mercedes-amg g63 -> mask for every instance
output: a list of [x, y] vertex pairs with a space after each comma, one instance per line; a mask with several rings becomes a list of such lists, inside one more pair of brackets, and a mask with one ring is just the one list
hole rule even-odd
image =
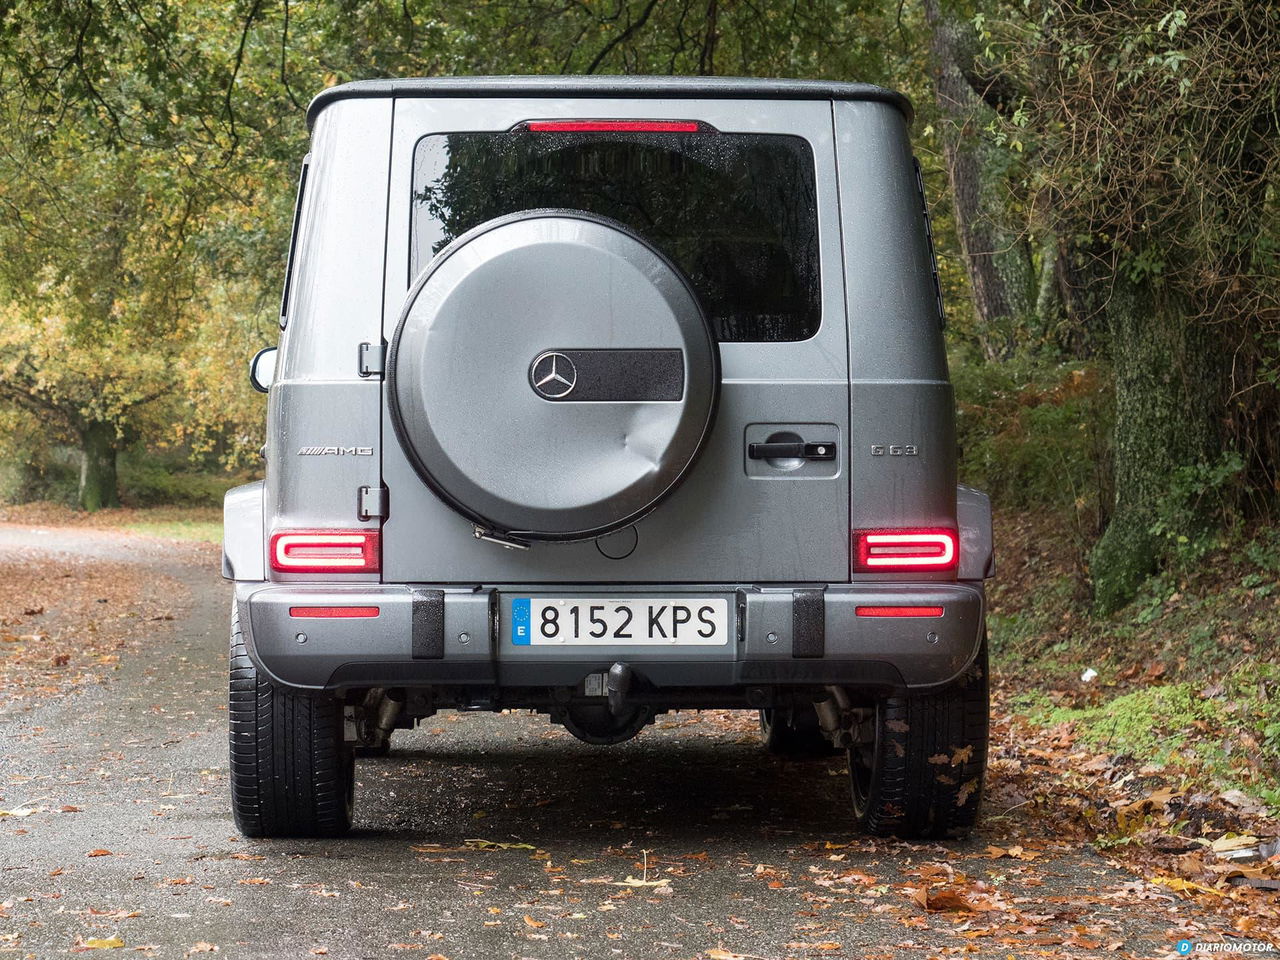
[[518, 77], [359, 82], [324, 90], [310, 106], [311, 148], [302, 168], [277, 348], [254, 359], [255, 383], [268, 390], [265, 479], [226, 496], [224, 575], [235, 583], [231, 630], [230, 729], [232, 804], [246, 835], [335, 835], [351, 826], [355, 755], [385, 749], [392, 733], [444, 709], [535, 709], [591, 745], [621, 742], [670, 709], [739, 708], [760, 712], [766, 747], [786, 754], [847, 750], [854, 816], [871, 833], [953, 836], [972, 825], [980, 800], [988, 731], [983, 582], [993, 571], [989, 504], [983, 493], [957, 485], [953, 397], [944, 353], [941, 300], [922, 180], [909, 146], [910, 104], [892, 91], [861, 84], [760, 80]]

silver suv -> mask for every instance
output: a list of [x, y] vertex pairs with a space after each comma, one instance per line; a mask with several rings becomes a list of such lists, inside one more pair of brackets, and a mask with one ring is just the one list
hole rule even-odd
[[234, 581], [230, 697], [232, 805], [246, 835], [336, 835], [351, 826], [355, 755], [386, 750], [390, 734], [444, 709], [535, 709], [591, 745], [623, 742], [665, 710], [717, 707], [759, 710], [767, 748], [788, 755], [848, 750], [855, 818], [873, 834], [956, 836], [976, 820], [988, 740], [983, 581], [993, 573], [989, 501], [957, 483], [953, 400], [943, 346], [941, 302], [922, 182], [908, 144], [909, 102], [869, 85], [766, 80], [516, 77], [359, 82], [325, 90], [309, 107], [313, 141], [301, 175], [277, 349], [255, 357], [254, 384], [269, 390], [265, 481], [231, 490], [225, 505], [224, 576]]

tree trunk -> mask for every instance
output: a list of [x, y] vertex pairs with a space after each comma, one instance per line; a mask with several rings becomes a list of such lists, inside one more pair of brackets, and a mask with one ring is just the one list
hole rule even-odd
[[1062, 301], [1060, 288], [1059, 249], [1058, 238], [1053, 233], [1049, 233], [1039, 241], [1040, 262], [1034, 313], [1040, 324], [1039, 333], [1042, 339], [1053, 336], [1062, 312]]
[[[1192, 492], [1178, 483], [1178, 468], [1215, 462], [1221, 455], [1220, 428], [1225, 412], [1224, 370], [1220, 345], [1211, 328], [1173, 308], [1161, 309], [1148, 288], [1118, 276], [1110, 281], [1111, 295], [1106, 308], [1115, 386], [1114, 470], [1115, 494], [1113, 511], [1107, 529], [1092, 552], [1090, 568], [1096, 605], [1100, 613], [1110, 613], [1129, 602], [1160, 560], [1168, 543], [1151, 529], [1164, 503], [1195, 520], [1196, 505], [1188, 501]], [[1191, 537], [1202, 531], [1191, 529], [1184, 532]]]
[[95, 421], [87, 426], [81, 433], [81, 469], [79, 483], [79, 503], [84, 510], [93, 511], [106, 507], [119, 506], [116, 458], [116, 428], [110, 423]]
[[1016, 345], [1016, 325], [1032, 315], [1036, 290], [1036, 277], [1026, 238], [1006, 227], [1005, 188], [1000, 175], [1006, 164], [1005, 149], [983, 140], [981, 131], [993, 112], [971, 86], [964, 67], [972, 62], [974, 41], [968, 23], [943, 10], [943, 0], [922, 0], [931, 35], [930, 48], [935, 80], [935, 98], [943, 120], [941, 127], [945, 162], [953, 198], [955, 219], [984, 348], [991, 358], [1008, 356]]

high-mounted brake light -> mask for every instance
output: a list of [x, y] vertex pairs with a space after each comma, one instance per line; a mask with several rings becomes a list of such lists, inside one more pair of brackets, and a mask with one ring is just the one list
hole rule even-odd
[[934, 618], [943, 616], [943, 607], [939, 606], [856, 606], [855, 611], [857, 616], [861, 617], [884, 618], [910, 618], [925, 617]]
[[956, 568], [958, 557], [958, 538], [955, 530], [941, 528], [926, 529], [854, 530], [854, 570], [861, 572], [944, 571]]
[[377, 530], [297, 530], [274, 533], [270, 541], [270, 562], [273, 570], [283, 572], [350, 573], [378, 572], [380, 566], [379, 535]]
[[554, 121], [529, 121], [521, 125], [523, 129], [530, 132], [548, 132], [571, 133], [594, 132], [694, 133], [703, 130], [702, 125], [695, 121], [652, 121], [630, 120], [558, 120]]
[[292, 606], [289, 612], [292, 618], [324, 619], [331, 618], [375, 618], [379, 616], [381, 609], [377, 606]]

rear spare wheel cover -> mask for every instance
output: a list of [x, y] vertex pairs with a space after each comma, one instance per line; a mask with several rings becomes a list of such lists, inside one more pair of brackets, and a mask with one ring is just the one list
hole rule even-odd
[[444, 501], [481, 528], [533, 540], [582, 540], [635, 523], [678, 485], [700, 452], [714, 421], [720, 381], [718, 345], [687, 281], [667, 258], [620, 223], [577, 211], [539, 210], [494, 219], [458, 237], [433, 260], [411, 290], [392, 343], [388, 367], [389, 406], [398, 438], [419, 475]]

